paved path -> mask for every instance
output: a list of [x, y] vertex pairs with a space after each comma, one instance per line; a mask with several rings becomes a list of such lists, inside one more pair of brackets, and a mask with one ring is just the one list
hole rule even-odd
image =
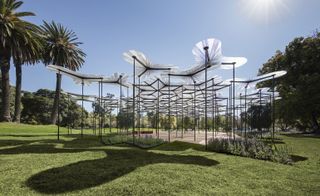
[[[202, 144], [204, 145], [205, 143], [205, 132], [203, 131], [196, 131], [196, 136], [194, 139], [194, 132], [192, 131], [185, 131], [182, 138], [182, 133], [181, 131], [177, 131], [177, 133], [174, 129], [174, 131], [171, 131], [170, 139], [171, 143], [173, 141], [181, 141], [193, 143]], [[168, 141], [168, 132], [166, 131], [160, 131], [159, 134], [159, 138], [163, 139], [166, 141]], [[222, 138], [227, 139], [228, 137], [228, 135], [224, 132], [216, 132], [215, 134], [215, 138]], [[208, 132], [207, 134], [208, 140], [212, 138], [212, 132]], [[156, 138], [157, 136], [155, 132], [155, 130], [152, 136], [152, 137]], [[235, 136], [238, 137], [240, 136]]]

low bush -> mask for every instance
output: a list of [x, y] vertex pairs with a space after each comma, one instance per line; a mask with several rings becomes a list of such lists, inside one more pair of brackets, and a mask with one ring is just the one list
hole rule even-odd
[[142, 136], [140, 138], [136, 136], [133, 143], [133, 140], [132, 135], [120, 134], [109, 134], [108, 136], [103, 138], [103, 142], [107, 145], [111, 145], [125, 143], [137, 146], [143, 148], [149, 148], [160, 145], [160, 144], [164, 143], [164, 140], [162, 139], [154, 138], [148, 135]]
[[124, 143], [128, 141], [129, 140], [129, 136], [128, 136], [124, 134], [111, 134], [103, 138], [103, 142], [108, 145], [111, 145]]
[[164, 141], [165, 140], [156, 138], [148, 137], [141, 137], [139, 138], [135, 138], [134, 144], [133, 141], [134, 140], [127, 141], [131, 144], [137, 145], [138, 146], [144, 148], [149, 148], [157, 146], [164, 143]]
[[287, 164], [291, 164], [292, 162], [290, 155], [290, 150], [285, 146], [279, 147], [274, 149], [269, 145], [259, 140], [255, 139], [246, 139], [248, 140], [240, 139], [231, 140], [229, 139], [219, 139], [215, 138], [208, 141], [208, 149], [211, 151], [222, 153], [230, 154], [257, 159], [266, 160], [270, 160], [276, 162]]
[[273, 159], [273, 161], [282, 163], [287, 164], [292, 164], [293, 162], [292, 158], [291, 158], [290, 154], [292, 154], [292, 149], [287, 147], [288, 146], [282, 145], [281, 146], [277, 146], [273, 151], [272, 161]]

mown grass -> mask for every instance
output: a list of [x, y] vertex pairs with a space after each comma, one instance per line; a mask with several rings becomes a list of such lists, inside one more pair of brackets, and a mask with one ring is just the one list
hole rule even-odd
[[37, 126], [9, 124], [0, 124], [0, 195], [27, 195], [50, 194], [83, 195], [208, 195], [216, 194], [248, 195], [318, 195], [320, 191], [320, 139], [298, 135], [283, 135], [279, 136], [283, 143], [292, 148], [296, 163], [291, 166], [270, 162], [204, 151], [203, 146], [199, 145], [180, 142], [175, 142], [159, 146], [150, 150], [143, 150], [126, 145], [108, 146], [102, 145], [95, 136], [85, 135], [83, 139], [76, 135], [62, 135], [60, 141], [56, 141], [56, 126]]

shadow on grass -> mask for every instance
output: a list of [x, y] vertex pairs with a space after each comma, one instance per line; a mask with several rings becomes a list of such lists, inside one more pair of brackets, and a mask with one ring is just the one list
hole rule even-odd
[[103, 184], [111, 181], [129, 173], [140, 167], [142, 167], [150, 164], [163, 163], [192, 164], [202, 166], [213, 166], [218, 164], [219, 162], [199, 156], [195, 156], [167, 155], [155, 153], [137, 149], [112, 149], [108, 150], [104, 150], [107, 156], [101, 159], [82, 161], [64, 166], [47, 170], [39, 173], [31, 177], [26, 181], [26, 185], [39, 193], [52, 194], [56, 194], [85, 189]]
[[38, 137], [51, 136], [49, 137], [53, 136], [57, 136], [54, 134], [29, 134], [31, 135], [25, 134], [0, 134], [0, 137], [8, 136], [9, 137], [24, 137], [29, 138], [34, 137]]
[[[189, 164], [201, 166], [213, 166], [219, 164], [217, 161], [200, 156], [182, 155], [167, 155], [125, 146], [125, 148], [113, 149], [104, 149], [94, 148], [103, 146], [95, 137], [89, 137], [85, 139], [75, 138], [76, 139], [66, 141], [62, 140], [58, 141], [54, 139], [34, 140], [30, 141], [18, 140], [0, 140], [5, 145], [21, 145], [12, 148], [0, 149], [0, 155], [19, 154], [30, 154], [73, 153], [77, 153], [87, 151], [97, 151], [106, 153], [106, 157], [101, 159], [91, 160], [86, 160], [56, 168], [49, 169], [36, 174], [30, 177], [25, 183], [27, 186], [40, 193], [49, 194], [56, 194], [63, 193], [90, 188], [109, 182], [129, 173], [140, 167], [152, 164], [163, 163]], [[160, 150], [180, 151], [192, 148], [203, 149], [202, 145], [194, 145], [189, 143], [179, 142], [173, 142], [173, 143], [157, 147]], [[63, 148], [57, 148], [55, 147], [63, 143]]]
[[291, 158], [293, 162], [295, 162], [304, 161], [308, 159], [309, 158], [297, 155], [291, 155]]
[[275, 141], [267, 140], [263, 140], [264, 143], [269, 144], [284, 144], [286, 143], [280, 140], [273, 140]]
[[281, 135], [289, 137], [302, 138], [313, 138], [320, 139], [320, 134], [318, 135], [319, 134], [307, 133], [285, 133], [281, 134]]
[[[36, 142], [35, 140], [29, 140], [31, 141], [25, 140], [0, 140], [0, 147], [15, 146], [22, 145], [26, 145]], [[0, 153], [1, 155], [1, 151]]]
[[[46, 154], [59, 153], [75, 153], [80, 152], [87, 151], [87, 149], [80, 149], [74, 148], [76, 149], [59, 148], [55, 148], [55, 144], [33, 144], [29, 145], [23, 145], [16, 147], [12, 148], [2, 149], [0, 151], [0, 155], [17, 154], [40, 154], [42, 153]], [[89, 149], [93, 151], [95, 150], [93, 149]]]
[[[32, 135], [28, 136], [24, 135], [23, 136], [17, 135], [8, 135], [8, 136], [28, 138], [29, 139], [7, 139], [9, 138], [2, 139], [1, 136], [3, 136], [2, 134], [0, 137], [0, 147], [20, 146], [24, 148], [28, 145], [52, 144], [56, 145], [57, 144], [63, 144], [64, 149], [65, 148], [88, 148], [100, 146], [103, 146], [96, 136], [88, 135], [84, 135], [83, 139], [81, 136], [69, 135], [65, 135], [63, 139], [58, 140], [54, 137], [45, 138], [41, 139], [42, 138], [36, 138], [41, 136], [36, 135]], [[3, 153], [8, 153], [8, 152], [0, 150], [0, 154]], [[17, 153], [23, 153], [23, 151], [21, 151], [17, 150]], [[42, 135], [45, 136], [51, 136], [49, 135]]]

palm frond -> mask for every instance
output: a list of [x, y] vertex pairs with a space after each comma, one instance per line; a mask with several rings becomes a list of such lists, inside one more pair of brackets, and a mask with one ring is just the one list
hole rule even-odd
[[44, 21], [44, 23], [41, 27], [41, 29], [45, 42], [43, 57], [44, 64], [53, 64], [57, 65], [73, 70], [78, 70], [84, 63], [84, 59], [86, 55], [78, 46], [83, 43], [77, 41], [78, 39], [75, 33], [71, 30], [65, 27], [60, 24], [53, 21], [50, 23]]
[[11, 57], [12, 57], [15, 64], [20, 64], [27, 63], [32, 64], [36, 62], [41, 58], [42, 48], [42, 41], [41, 37], [39, 33], [39, 27], [36, 25], [21, 19], [21, 17], [30, 16], [34, 16], [35, 14], [31, 12], [15, 12], [23, 3], [22, 1], [12, 0], [0, 0], [0, 50], [4, 51]]

